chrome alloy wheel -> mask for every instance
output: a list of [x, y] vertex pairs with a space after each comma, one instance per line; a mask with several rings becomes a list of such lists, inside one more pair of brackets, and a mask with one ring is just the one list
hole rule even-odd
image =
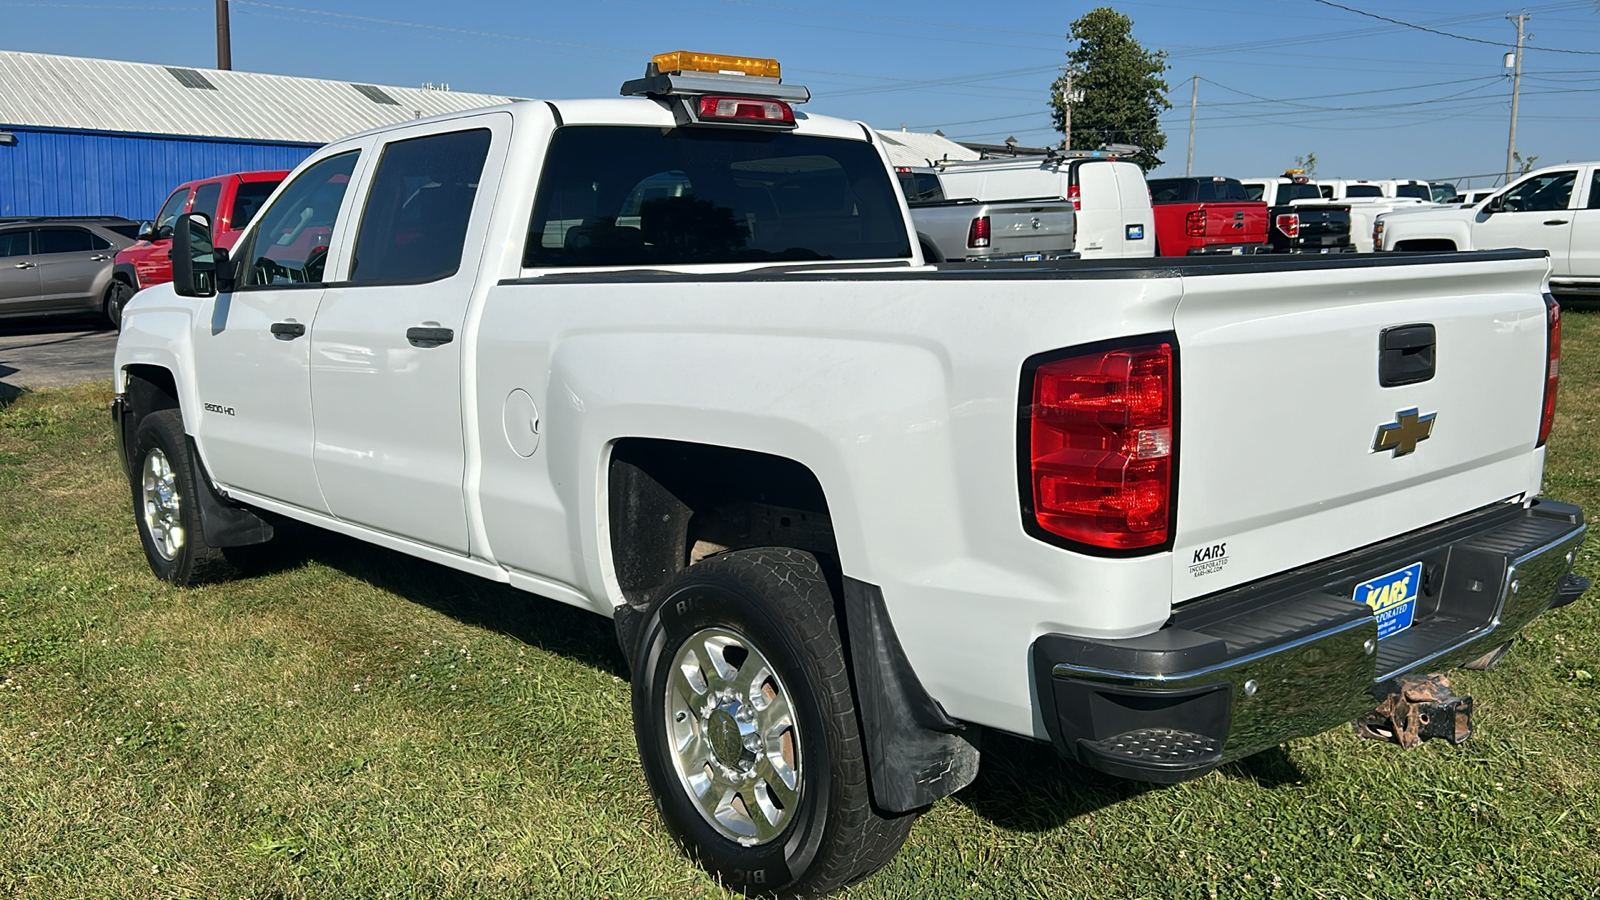
[[163, 559], [171, 561], [185, 543], [181, 515], [181, 502], [176, 475], [168, 459], [160, 449], [152, 448], [145, 458], [142, 474], [142, 515], [153, 544]]
[[766, 657], [743, 635], [725, 628], [707, 628], [692, 635], [678, 649], [666, 684], [664, 708], [669, 749], [681, 784], [703, 817], [723, 836], [747, 847], [778, 838], [798, 807], [802, 768], [798, 759], [799, 735], [788, 693]]

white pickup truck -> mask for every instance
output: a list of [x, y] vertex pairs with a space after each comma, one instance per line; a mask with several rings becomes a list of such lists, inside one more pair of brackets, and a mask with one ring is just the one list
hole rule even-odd
[[1559, 325], [1543, 255], [1518, 251], [1428, 256], [1125, 260], [926, 265], [879, 139], [862, 124], [796, 112], [805, 90], [779, 80], [775, 61], [665, 54], [614, 100], [532, 101], [410, 122], [336, 141], [312, 154], [276, 191], [229, 254], [211, 250], [203, 216], [177, 220], [173, 284], [143, 291], [128, 305], [116, 353], [113, 414], [141, 542], [154, 573], [181, 586], [228, 574], [233, 548], [269, 541], [280, 519], [300, 520], [612, 618], [632, 671], [634, 728], [645, 773], [666, 826], [721, 882], [748, 893], [821, 894], [865, 876], [894, 856], [917, 813], [975, 777], [982, 728], [1038, 739], [1092, 768], [1150, 782], [1177, 782], [1373, 710], [1413, 674], [1441, 672], [1501, 650], [1527, 622], [1585, 590], [1570, 564], [1586, 530], [1579, 508], [1538, 498], [1556, 391]]
[[1376, 249], [1436, 252], [1515, 247], [1547, 251], [1551, 260], [1551, 289], [1563, 294], [1600, 295], [1600, 162], [1565, 164], [1535, 171], [1501, 191], [1467, 205], [1401, 211], [1381, 216], [1373, 226]]

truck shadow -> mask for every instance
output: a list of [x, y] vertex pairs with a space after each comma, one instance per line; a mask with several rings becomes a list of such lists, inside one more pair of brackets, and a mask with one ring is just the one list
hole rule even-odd
[[[1039, 832], [1055, 829], [1074, 819], [1154, 791], [1184, 789], [1180, 787], [1130, 781], [1106, 775], [1062, 758], [1049, 744], [986, 730], [983, 737], [981, 767], [975, 782], [952, 798], [974, 813], [1000, 827], [1021, 832]], [[1284, 748], [1277, 747], [1224, 766], [1206, 777], [1252, 781], [1267, 789], [1305, 781], [1305, 776]]]
[[278, 522], [279, 535], [267, 549], [241, 548], [245, 552], [228, 554], [250, 576], [293, 568], [311, 560], [467, 624], [505, 635], [536, 648], [561, 655], [626, 680], [630, 674], [610, 620], [590, 612], [338, 534], [295, 523]]

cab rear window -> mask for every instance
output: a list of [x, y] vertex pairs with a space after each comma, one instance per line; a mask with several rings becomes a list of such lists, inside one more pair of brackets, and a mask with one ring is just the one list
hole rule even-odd
[[732, 129], [662, 129], [619, 126], [566, 126], [555, 131], [546, 159], [524, 253], [525, 267], [653, 265], [892, 258], [911, 255], [895, 187], [876, 150], [867, 142], [769, 132], [744, 132]]

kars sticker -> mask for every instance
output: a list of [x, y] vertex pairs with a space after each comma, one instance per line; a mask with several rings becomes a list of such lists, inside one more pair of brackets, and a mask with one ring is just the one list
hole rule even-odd
[[1422, 564], [1418, 562], [1405, 568], [1365, 582], [1356, 586], [1353, 595], [1354, 601], [1368, 605], [1378, 623], [1378, 638], [1382, 640], [1409, 628], [1412, 624], [1421, 581]]

